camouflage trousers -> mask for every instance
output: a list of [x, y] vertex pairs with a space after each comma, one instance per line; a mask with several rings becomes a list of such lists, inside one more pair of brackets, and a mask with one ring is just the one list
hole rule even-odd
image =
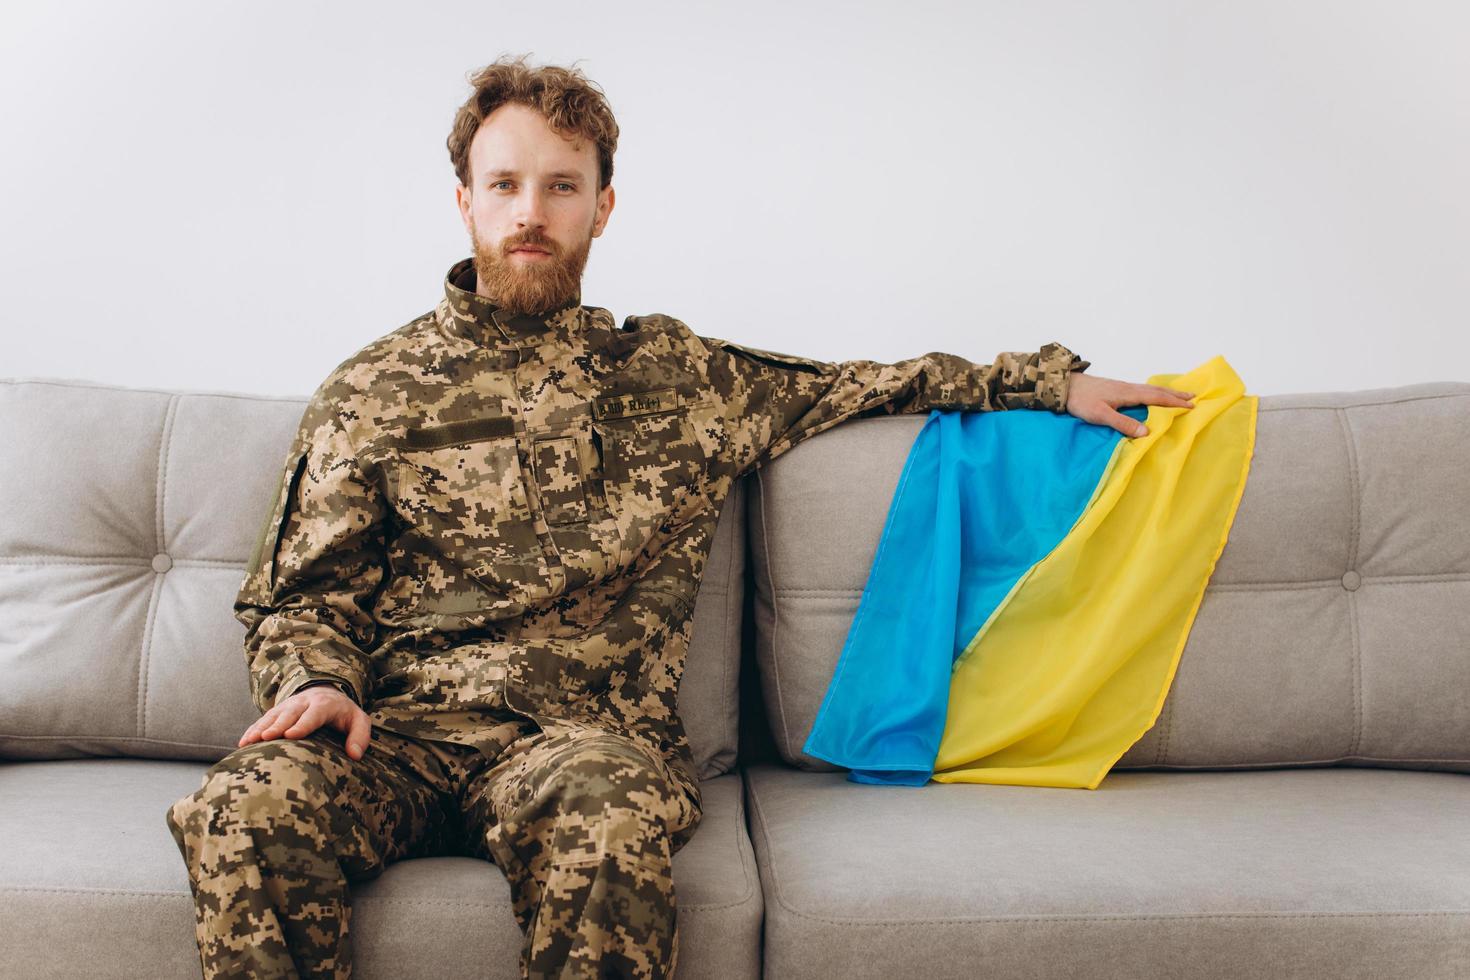
[[298, 739], [281, 737], [240, 747], [206, 771], [200, 789], [170, 806], [165, 819], [186, 861], [196, 908], [196, 937], [206, 978], [349, 978], [351, 969], [349, 882], [377, 877], [392, 861], [421, 856], [458, 855], [478, 857], [498, 865], [511, 887], [513, 914], [523, 935], [519, 965], [522, 978], [670, 977], [679, 953], [671, 857], [688, 840], [700, 818], [699, 802], [678, 789], [649, 750], [621, 735], [594, 730], [548, 734], [532, 727], [495, 760], [470, 747], [407, 736], [374, 726], [368, 750], [359, 761], [347, 755], [343, 733], [326, 727]]

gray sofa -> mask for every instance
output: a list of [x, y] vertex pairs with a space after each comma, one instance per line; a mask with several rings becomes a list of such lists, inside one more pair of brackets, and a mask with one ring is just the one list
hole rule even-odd
[[[850, 977], [1121, 978], [1162, 977], [1465, 978], [1470, 968], [1470, 383], [1434, 383], [1366, 391], [1263, 397], [1251, 477], [1158, 721], [1094, 791], [934, 783], [918, 788], [858, 784], [801, 751], [853, 615], [918, 415], [853, 420], [807, 442], [748, 477], [727, 501], [700, 597], [680, 705], [704, 779], [705, 822], [675, 860], [683, 978]], [[68, 379], [0, 380], [0, 977], [199, 977], [188, 878], [163, 816], [255, 718], [231, 602], [305, 399], [143, 390]], [[520, 939], [499, 869], [468, 857], [403, 861], [353, 888], [356, 973], [359, 977], [514, 977]]]

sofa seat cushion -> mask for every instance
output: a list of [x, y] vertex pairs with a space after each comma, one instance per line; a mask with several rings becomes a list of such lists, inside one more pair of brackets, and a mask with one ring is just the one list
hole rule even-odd
[[1243, 977], [1271, 976], [1429, 980], [1463, 976], [1470, 959], [1470, 775], [1452, 773], [1340, 768], [1191, 772], [1115, 772], [1095, 790], [935, 783], [913, 788], [857, 784], [838, 773], [810, 773], [776, 763], [746, 769], [752, 835], [766, 898], [766, 970], [772, 976], [1043, 978]]
[[[198, 978], [200, 967], [194, 931], [193, 903], [183, 860], [164, 820], [170, 804], [198, 788], [207, 764], [113, 758], [0, 763], [0, 963], [33, 978]], [[500, 871], [487, 861], [458, 856], [413, 859], [392, 864], [378, 878], [353, 885], [353, 948], [359, 977], [515, 977], [521, 936], [511, 912], [509, 887]], [[693, 839], [673, 857], [679, 909], [681, 974], [687, 958], [692, 975], [758, 977], [762, 899], [745, 821], [740, 776], [734, 773], [703, 781], [704, 817]]]

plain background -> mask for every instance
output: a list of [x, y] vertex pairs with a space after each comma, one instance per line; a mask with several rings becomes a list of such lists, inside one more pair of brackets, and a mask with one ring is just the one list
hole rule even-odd
[[1347, 390], [1470, 377], [1470, 4], [1455, 2], [1294, 2], [614, 3], [6, 3], [0, 13], [0, 248], [4, 375], [77, 378], [139, 386], [305, 396], [352, 351], [434, 307], [448, 266], [469, 253], [444, 140], [471, 71], [505, 53], [579, 67], [605, 90], [622, 129], [613, 182], [619, 199], [605, 234], [593, 242], [581, 298], [616, 314], [669, 313], [705, 335], [816, 358], [895, 360], [937, 349], [988, 363], [998, 353], [1059, 341], [1093, 362], [1089, 373], [1133, 381], [1185, 371], [1222, 354], [1254, 393]]

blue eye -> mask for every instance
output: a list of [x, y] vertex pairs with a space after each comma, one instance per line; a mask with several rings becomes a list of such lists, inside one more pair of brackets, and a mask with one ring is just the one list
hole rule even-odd
[[[565, 182], [558, 182], [554, 187], [564, 187], [571, 191], [575, 191], [575, 187], [569, 183]], [[497, 188], [503, 184], [509, 184], [510, 180], [501, 180], [489, 185], [493, 188]]]

